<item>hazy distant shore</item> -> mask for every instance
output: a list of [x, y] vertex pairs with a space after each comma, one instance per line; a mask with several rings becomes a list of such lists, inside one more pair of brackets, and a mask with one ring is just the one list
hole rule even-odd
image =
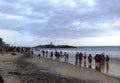
[[17, 53], [17, 55], [4, 54], [4, 57], [2, 54], [0, 57], [0, 67], [1, 71], [0, 71], [2, 76], [5, 81], [5, 83], [119, 83], [120, 81], [120, 80], [115, 78], [98, 72], [94, 70], [88, 68], [84, 68], [61, 62], [60, 62], [53, 60], [41, 58], [40, 57], [40, 60], [38, 56], [31, 56]]

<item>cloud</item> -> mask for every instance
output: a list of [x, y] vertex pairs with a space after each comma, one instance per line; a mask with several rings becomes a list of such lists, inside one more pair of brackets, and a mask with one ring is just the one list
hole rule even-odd
[[57, 39], [55, 38], [68, 39], [75, 39], [84, 38], [97, 37], [106, 36], [120, 33], [120, 10], [119, 12], [120, 6], [120, 1], [118, 0], [105, 0], [107, 1], [101, 0], [49, 0], [51, 1], [47, 0], [1, 0], [0, 7], [0, 30], [5, 30], [14, 31], [18, 33], [23, 33], [30, 34], [30, 36], [33, 36], [39, 38], [50, 38]]

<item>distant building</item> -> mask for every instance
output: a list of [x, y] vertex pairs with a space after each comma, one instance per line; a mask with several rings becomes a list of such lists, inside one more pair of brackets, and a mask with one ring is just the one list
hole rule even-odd
[[50, 42], [50, 45], [53, 45], [53, 42]]

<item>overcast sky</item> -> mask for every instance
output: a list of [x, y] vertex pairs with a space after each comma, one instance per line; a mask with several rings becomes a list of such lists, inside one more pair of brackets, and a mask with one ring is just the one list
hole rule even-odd
[[120, 0], [0, 0], [0, 37], [2, 37], [4, 41], [10, 44], [14, 44], [20, 46], [33, 46], [41, 44], [49, 44], [47, 43], [52, 42], [55, 44], [64, 44], [78, 46], [89, 46], [98, 45], [96, 46], [105, 45], [120, 45]]

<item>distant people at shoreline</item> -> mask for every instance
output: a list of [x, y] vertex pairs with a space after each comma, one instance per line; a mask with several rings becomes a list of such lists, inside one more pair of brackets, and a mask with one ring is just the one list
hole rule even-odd
[[108, 73], [109, 69], [109, 57], [110, 56], [106, 55], [106, 73]]
[[52, 50], [50, 54], [52, 54], [50, 56], [52, 60], [53, 58], [53, 52]]
[[78, 51], [75, 56], [75, 65], [78, 65], [79, 53]]
[[[92, 68], [93, 65], [91, 64], [94, 64], [93, 61], [94, 58], [95, 64], [95, 70], [101, 72], [105, 70], [103, 69], [106, 69], [106, 73], [108, 73], [109, 69], [109, 57], [107, 54], [106, 57], [104, 53], [98, 54], [97, 53], [94, 57], [92, 54], [88, 54], [85, 52], [76, 52], [75, 56], [74, 54], [75, 60], [75, 65], [78, 66], [88, 67], [87, 66], [90, 68]], [[70, 56], [68, 52], [64, 52], [55, 50], [56, 51], [51, 51], [43, 49], [39, 50], [41, 52], [39, 53], [38, 54], [40, 60], [42, 54], [43, 58], [50, 58], [51, 60], [55, 60], [59, 61], [64, 60], [64, 62], [69, 63], [69, 60]], [[34, 50], [36, 49], [28, 48], [14, 48], [13, 47], [14, 51], [25, 53], [26, 53], [34, 55]]]
[[108, 73], [109, 69], [109, 57], [110, 56], [106, 55], [106, 58], [103, 52], [102, 54], [96, 54], [95, 57], [95, 70], [96, 70], [100, 72], [104, 71], [105, 67], [105, 62], [106, 64], [106, 73]]
[[89, 64], [89, 68], [92, 68], [92, 56], [93, 55], [89, 54], [88, 59]]
[[64, 55], [65, 62], [68, 62], [69, 56], [69, 54], [65, 52]]
[[84, 67], [86, 67], [86, 63], [87, 55], [85, 51], [84, 53], [84, 57], [83, 55], [84, 59]]
[[79, 66], [83, 65], [82, 64], [83, 53], [80, 52], [79, 55]]

